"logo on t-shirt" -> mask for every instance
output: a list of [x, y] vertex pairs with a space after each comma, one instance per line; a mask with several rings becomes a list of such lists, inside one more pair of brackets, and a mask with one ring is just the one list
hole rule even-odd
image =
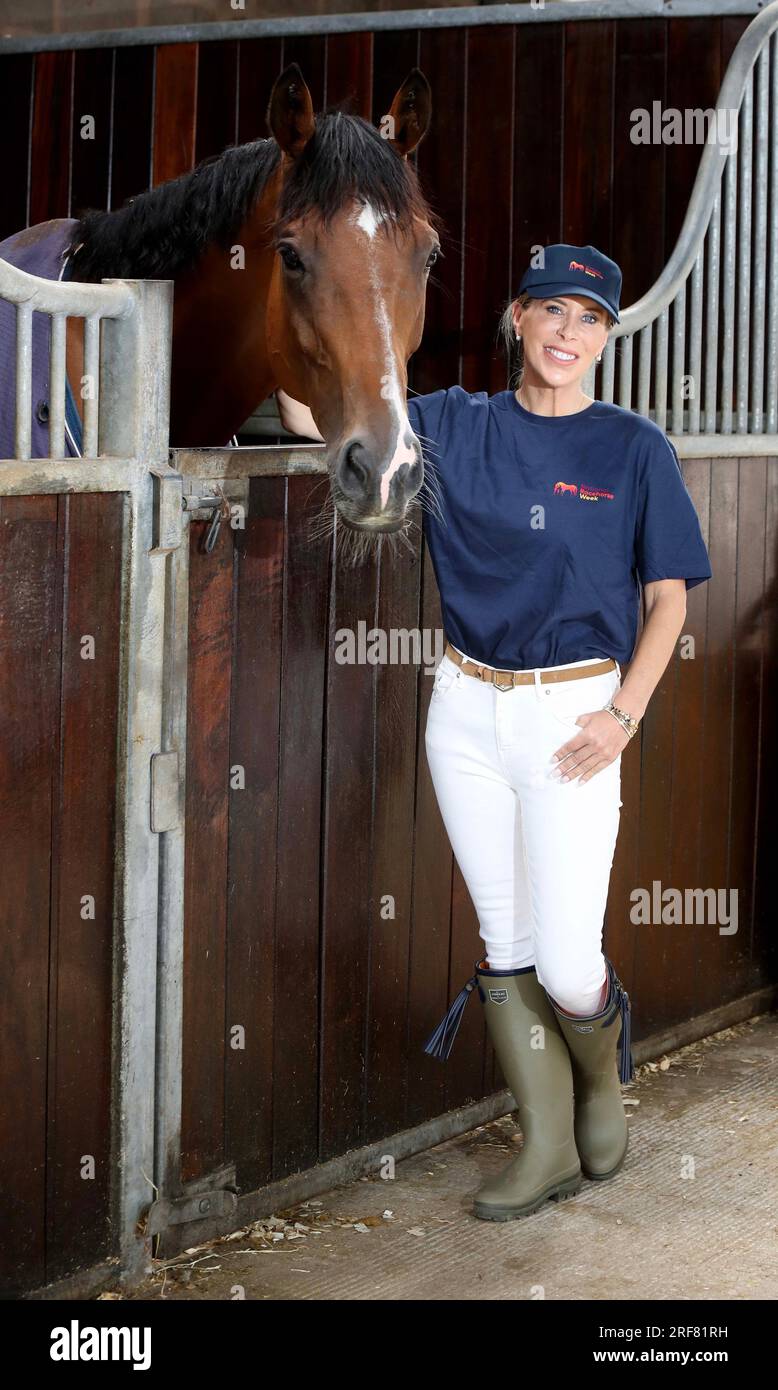
[[557, 481], [554, 486], [554, 494], [568, 493], [583, 500], [596, 502], [600, 500], [614, 500], [615, 494], [611, 491], [603, 489], [590, 487], [582, 484], [578, 485], [561, 481]]

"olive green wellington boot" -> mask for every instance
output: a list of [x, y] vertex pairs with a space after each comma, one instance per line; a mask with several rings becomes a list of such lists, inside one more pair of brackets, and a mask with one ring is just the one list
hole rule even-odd
[[[571, 1056], [574, 1080], [575, 1108], [575, 1137], [584, 1175], [593, 1180], [604, 1180], [616, 1175], [626, 1157], [629, 1135], [620, 1086], [633, 1079], [634, 1067], [630, 1043], [631, 1027], [631, 1009], [629, 997], [606, 956], [608, 991], [605, 1005], [601, 1011], [589, 1017], [579, 1017], [564, 1013], [552, 998], [548, 996]], [[617, 1049], [621, 1057], [617, 1066]]]
[[546, 992], [538, 980], [534, 966], [510, 970], [493, 970], [476, 961], [476, 974], [468, 981], [423, 1050], [444, 1060], [449, 1056], [467, 998], [476, 987], [484, 1007], [489, 1034], [505, 1078], [517, 1103], [523, 1139], [521, 1151], [498, 1176], [490, 1180], [477, 1191], [472, 1212], [478, 1218], [499, 1221], [530, 1215], [550, 1199], [558, 1201], [573, 1195], [582, 1187], [582, 1170], [574, 1138], [573, 1081], [570, 1057]]

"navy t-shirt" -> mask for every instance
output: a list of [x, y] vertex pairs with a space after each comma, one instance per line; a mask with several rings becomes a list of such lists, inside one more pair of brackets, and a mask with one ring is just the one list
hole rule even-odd
[[509, 389], [490, 396], [455, 386], [407, 399], [409, 420], [424, 448], [426, 477], [423, 525], [439, 589], [445, 633], [455, 647], [476, 660], [500, 669], [523, 669], [607, 657], [629, 662], [636, 644], [641, 584], [668, 578], [685, 578], [687, 590], [713, 575], [697, 515], [682, 475], [676, 452], [662, 430], [649, 419], [617, 405], [596, 401], [576, 414], [546, 418], [524, 408]]

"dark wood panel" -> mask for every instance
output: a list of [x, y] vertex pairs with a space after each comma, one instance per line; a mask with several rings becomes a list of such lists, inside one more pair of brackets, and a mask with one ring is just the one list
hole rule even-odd
[[282, 59], [281, 68], [286, 68], [291, 62], [297, 62], [311, 92], [314, 111], [319, 112], [325, 104], [326, 74], [326, 49], [327, 39], [322, 35], [300, 36], [284, 36], [281, 42]]
[[195, 161], [198, 46], [195, 42], [162, 46], [156, 49], [153, 149], [153, 186], [163, 183], [193, 168]]
[[0, 205], [0, 241], [28, 224], [28, 164], [30, 144], [30, 125], [33, 97], [33, 83], [34, 59], [31, 55], [5, 55], [0, 60], [0, 128], [4, 132], [3, 149], [3, 169], [4, 193]]
[[367, 120], [372, 117], [372, 70], [373, 36], [369, 33], [346, 33], [328, 35], [325, 94], [325, 104], [344, 103], [344, 109]]
[[152, 181], [154, 64], [155, 51], [151, 47], [140, 46], [115, 50], [113, 150], [111, 173], [111, 208], [122, 207], [127, 199], [149, 189]]
[[0, 498], [0, 810], [3, 838], [3, 871], [0, 877], [0, 974], [5, 983], [0, 1011], [0, 1100], [3, 1140], [0, 1150], [4, 1210], [0, 1286], [9, 1293], [45, 1282], [47, 1039], [49, 999], [49, 950], [52, 795], [58, 766], [60, 615], [56, 498]]
[[[735, 613], [737, 544], [738, 460], [725, 458], [712, 461], [708, 549], [715, 582], [714, 596], [709, 599], [706, 639], [706, 681], [702, 757], [704, 805], [705, 809], [699, 864], [699, 886], [726, 889], [729, 846], [733, 751], [732, 747]], [[697, 1012], [714, 1007], [727, 997], [738, 997], [741, 936], [719, 936], [717, 927], [709, 927], [705, 968], [696, 982]]]
[[111, 131], [113, 90], [113, 51], [104, 49], [79, 51], [74, 54], [73, 108], [72, 125], [72, 180], [69, 214], [78, 217], [87, 208], [106, 209], [110, 204]]
[[192, 523], [190, 554], [189, 677], [187, 712], [187, 754], [183, 1013], [182, 1176], [184, 1182], [208, 1173], [224, 1160], [225, 1049], [229, 1046], [226, 1011], [226, 938], [229, 796], [229, 718], [233, 640], [233, 532], [223, 525], [219, 541], [209, 556], [199, 548], [207, 522]]
[[565, 25], [564, 93], [558, 96], [564, 103], [563, 164], [563, 241], [579, 245], [592, 244], [618, 259], [618, 245], [613, 245], [611, 172], [613, 156], [613, 84], [615, 53], [615, 21], [594, 21], [589, 23], [572, 22]]
[[[462, 302], [461, 383], [468, 391], [493, 391], [504, 388], [504, 365], [495, 338], [500, 310], [513, 293], [509, 277], [510, 268], [512, 189], [511, 133], [514, 121], [513, 81], [514, 67], [514, 31], [503, 32], [497, 25], [469, 29], [467, 44], [465, 179], [466, 213], [464, 222], [465, 268]], [[484, 101], [483, 92], [491, 90], [500, 95], [496, 101]]]
[[[276, 578], [284, 593], [284, 644], [281, 663], [279, 765], [279, 816], [275, 834], [276, 872], [276, 921], [273, 1038], [273, 1173], [277, 1178], [315, 1163], [319, 1156], [319, 1119], [320, 1087], [326, 1097], [320, 1073], [320, 1035], [325, 1026], [320, 963], [330, 944], [321, 925], [325, 890], [322, 857], [325, 818], [329, 813], [323, 799], [327, 669], [332, 647], [328, 639], [328, 614], [331, 577], [330, 546], [325, 538], [314, 542], [311, 533], [321, 527], [320, 509], [329, 509], [325, 478], [290, 478], [286, 498], [287, 549], [283, 575]], [[351, 1007], [348, 979], [339, 979], [336, 968], [330, 1007], [345, 1014]], [[348, 856], [337, 865], [342, 891], [349, 893], [355, 869]]]
[[[424, 1043], [443, 1016], [454, 993], [461, 988], [463, 981], [449, 971], [449, 952], [452, 924], [452, 883], [455, 861], [440, 813], [426, 758], [424, 735], [433, 679], [420, 673], [416, 739], [417, 759], [413, 862], [413, 920], [410, 946], [407, 1037], [408, 1094], [407, 1127], [448, 1109], [447, 1095], [452, 1073], [452, 1062], [443, 1063], [423, 1053]], [[472, 1007], [465, 1012], [457, 1038], [457, 1066], [484, 1066], [484, 1018]], [[420, 625], [428, 631], [443, 629], [439, 595], [428, 548], [424, 542]]]
[[208, 42], [198, 45], [197, 98], [195, 164], [209, 156], [220, 154], [223, 150], [237, 141], [238, 117], [238, 69], [239, 43], [235, 42]]
[[[109, 1211], [111, 1178], [111, 1038], [117, 722], [123, 495], [84, 495], [60, 499], [59, 547], [67, 597], [63, 609], [60, 748], [55, 778], [52, 903], [47, 1150], [47, 1279], [62, 1277], [112, 1252], [113, 1240]], [[57, 660], [51, 675], [59, 675]]]
[[34, 97], [30, 155], [30, 226], [52, 218], [69, 216], [70, 153], [71, 149], [71, 111], [74, 53], [36, 54], [34, 74]]
[[[717, 30], [721, 21], [707, 17], [668, 21], [668, 37], [666, 103], [667, 108], [682, 111], [712, 109], [715, 105], [724, 75], [721, 65]], [[663, 146], [666, 152], [666, 184], [669, 194], [666, 203], [666, 224], [665, 229], [667, 256], [671, 253], [679, 235], [704, 147], [684, 140]]]
[[[701, 842], [706, 819], [704, 727], [708, 666], [707, 634], [710, 605], [720, 578], [713, 561], [714, 579], [687, 592], [687, 615], [669, 672], [673, 704], [672, 744], [666, 749], [671, 761], [671, 793], [664, 813], [670, 829], [670, 846], [666, 864], [660, 865], [662, 885], [683, 892], [703, 885], [700, 862]], [[709, 959], [715, 929], [698, 922], [684, 909], [683, 923], [663, 928], [668, 948], [658, 970], [651, 976], [653, 928], [634, 927], [642, 968], [634, 983], [635, 989], [664, 996], [664, 1017], [673, 1022], [683, 1015], [684, 1004], [690, 1015], [700, 1010], [695, 998], [695, 982], [700, 972], [711, 968]], [[710, 460], [682, 460], [682, 470], [698, 516], [706, 545], [710, 544], [711, 491], [712, 469]]]
[[[755, 951], [754, 928], [756, 923], [755, 880], [760, 780], [760, 703], [763, 659], [761, 613], [764, 592], [765, 554], [768, 540], [767, 475], [774, 462], [761, 458], [740, 460], [737, 505], [737, 579], [733, 639], [735, 647], [732, 742], [732, 793], [730, 807], [730, 836], [728, 886], [737, 897], [737, 937], [740, 965], [736, 980], [727, 979], [727, 989], [736, 986], [743, 994], [765, 982], [763, 961]], [[771, 765], [763, 763], [762, 772]]]
[[278, 38], [241, 40], [239, 47], [239, 85], [238, 142], [245, 143], [269, 136], [266, 114], [273, 82], [282, 69], [282, 40]]
[[337, 564], [333, 572], [327, 642], [326, 721], [324, 741], [326, 810], [322, 867], [321, 1084], [320, 1160], [327, 1160], [364, 1140], [363, 1089], [369, 970], [368, 926], [370, 903], [369, 886], [373, 800], [375, 792], [374, 707], [375, 668], [365, 664], [336, 662], [334, 635], [344, 630], [357, 634], [359, 621], [372, 623], [377, 601], [377, 567], [374, 553], [357, 568]]
[[778, 968], [778, 933], [775, 929], [775, 906], [778, 875], [775, 848], [778, 843], [778, 796], [776, 792], [774, 770], [778, 764], [778, 739], [775, 712], [778, 707], [778, 458], [772, 456], [767, 462], [767, 480], [765, 506], [767, 526], [764, 551], [764, 578], [761, 601], [755, 619], [759, 629], [761, 682], [759, 739], [751, 751], [759, 770], [755, 864], [754, 918], [750, 929], [756, 964], [764, 980], [775, 981]]
[[[666, 165], [666, 146], [657, 143], [635, 144], [630, 139], [636, 110], [651, 110], [655, 99], [664, 103], [666, 63], [666, 22], [658, 19], [637, 21], [616, 26], [612, 211], [610, 235], [611, 254], [617, 259], [622, 271], [622, 305], [633, 303], [651, 287], [663, 268], [667, 258], [664, 234], [664, 212]], [[635, 209], [652, 209], [652, 235], [647, 238], [645, 217], [635, 217]]]
[[[407, 1044], [405, 1027], [397, 1025], [407, 1014], [412, 913], [414, 811], [417, 755], [422, 751], [413, 735], [416, 725], [419, 682], [425, 680], [409, 649], [409, 660], [392, 662], [390, 647], [388, 661], [374, 669], [375, 708], [373, 833], [370, 866], [369, 913], [365, 924], [369, 948], [368, 1019], [364, 1096], [366, 1140], [379, 1138], [404, 1128], [407, 1085]], [[418, 527], [413, 534], [413, 552], [398, 547], [393, 555], [384, 542], [380, 563], [378, 602], [374, 625], [388, 637], [418, 628], [420, 640], [424, 631], [420, 624], [421, 533]]]
[[448, 29], [421, 34], [419, 65], [432, 86], [432, 113], [430, 129], [413, 156], [425, 196], [445, 223], [440, 229], [443, 258], [438, 261], [429, 276], [423, 344], [411, 361], [409, 379], [413, 391], [420, 395], [460, 382], [460, 292], [463, 254], [462, 231], [464, 187], [465, 115], [461, 94], [464, 82], [467, 31]]
[[[281, 668], [283, 624], [286, 483], [284, 479], [254, 480], [251, 486], [251, 503], [245, 532], [235, 531], [237, 567], [229, 740], [230, 793], [227, 904], [227, 994], [225, 1151], [237, 1164], [240, 1189], [250, 1191], [273, 1178], [273, 1091], [277, 1082], [274, 1050], [277, 836], [280, 719], [282, 699]], [[306, 983], [306, 1007], [316, 1012], [317, 980]], [[244, 1030], [245, 1046], [229, 1047], [230, 1029]], [[314, 915], [313, 938], [318, 934]], [[314, 1091], [316, 1069], [311, 1072]]]
[[513, 136], [514, 191], [511, 275], [511, 296], [516, 295], [521, 277], [536, 246], [558, 243], [562, 238], [563, 222], [561, 165], [565, 112], [563, 99], [564, 85], [564, 30], [558, 25], [518, 26], [516, 33], [515, 108]]

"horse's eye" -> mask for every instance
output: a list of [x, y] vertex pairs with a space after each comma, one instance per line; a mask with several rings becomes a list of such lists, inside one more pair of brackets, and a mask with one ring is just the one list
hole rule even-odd
[[441, 254], [439, 248], [434, 248], [429, 255], [426, 264], [426, 268], [429, 269], [433, 266]]
[[304, 269], [303, 263], [294, 248], [288, 244], [284, 244], [278, 247], [279, 254], [282, 258], [287, 269], [295, 271]]

